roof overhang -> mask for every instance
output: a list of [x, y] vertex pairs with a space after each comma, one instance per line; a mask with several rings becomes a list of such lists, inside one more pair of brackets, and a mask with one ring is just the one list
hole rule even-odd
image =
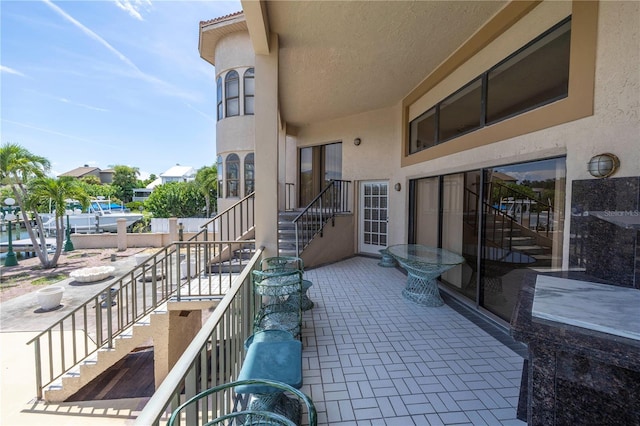
[[200, 22], [199, 41], [198, 49], [202, 58], [208, 62], [215, 66], [215, 51], [217, 43], [225, 36], [234, 32], [243, 31], [247, 31], [247, 25], [244, 13], [241, 11], [236, 13], [208, 21]]
[[242, 5], [256, 54], [266, 54], [270, 33], [279, 34], [279, 97], [281, 118], [289, 126], [303, 126], [309, 123], [320, 122], [396, 105], [508, 3], [506, 0], [490, 1], [384, 1], [374, 2], [352, 1], [297, 1], [243, 0]]

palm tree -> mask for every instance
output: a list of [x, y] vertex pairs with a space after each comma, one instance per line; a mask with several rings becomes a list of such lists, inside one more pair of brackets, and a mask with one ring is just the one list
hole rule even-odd
[[39, 216], [34, 212], [34, 219], [36, 223], [37, 235], [28, 217], [27, 200], [27, 184], [30, 179], [44, 177], [46, 172], [50, 170], [50, 163], [48, 159], [34, 154], [18, 144], [10, 143], [5, 143], [0, 148], [0, 185], [6, 185], [10, 187], [17, 202], [25, 225], [33, 247], [43, 266], [46, 267], [49, 263], [46, 247], [46, 242], [44, 230]]
[[75, 199], [85, 208], [88, 206], [90, 199], [89, 195], [85, 192], [79, 181], [71, 177], [65, 176], [56, 179], [48, 177], [43, 177], [33, 180], [29, 186], [29, 192], [28, 205], [32, 206], [36, 206], [49, 201], [55, 210], [56, 248], [52, 259], [49, 260], [47, 255], [47, 262], [42, 267], [49, 268], [55, 267], [62, 251], [65, 231], [64, 219], [65, 213], [69, 199]]
[[205, 196], [206, 213], [206, 217], [209, 217], [211, 213], [211, 195], [214, 194], [214, 198], [216, 197], [217, 183], [217, 169], [216, 164], [212, 166], [205, 166], [199, 169], [196, 174], [195, 180], [199, 190]]

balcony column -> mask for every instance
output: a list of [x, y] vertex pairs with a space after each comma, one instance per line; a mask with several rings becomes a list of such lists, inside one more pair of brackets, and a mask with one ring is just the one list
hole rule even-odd
[[278, 181], [279, 136], [283, 131], [279, 124], [278, 103], [278, 55], [279, 43], [277, 34], [271, 34], [269, 52], [265, 54], [257, 54], [255, 61], [255, 157], [255, 180], [256, 196], [255, 201], [256, 247], [265, 246], [265, 256], [275, 256], [278, 252]]

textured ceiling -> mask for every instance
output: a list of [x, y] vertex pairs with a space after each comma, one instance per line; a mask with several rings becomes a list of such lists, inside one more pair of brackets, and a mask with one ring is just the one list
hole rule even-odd
[[507, 3], [500, 1], [267, 1], [267, 11], [270, 31], [278, 34], [280, 42], [279, 75], [281, 114], [287, 123], [297, 126], [390, 106], [397, 103], [491, 17]]

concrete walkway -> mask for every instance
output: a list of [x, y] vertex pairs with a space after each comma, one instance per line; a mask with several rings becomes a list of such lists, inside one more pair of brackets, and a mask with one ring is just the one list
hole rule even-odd
[[53, 284], [65, 288], [60, 308], [50, 311], [41, 311], [35, 291], [0, 303], [0, 332], [33, 331], [43, 331], [91, 298], [105, 290], [119, 277], [133, 268], [136, 264], [135, 260], [132, 256], [109, 264], [115, 268], [114, 274], [107, 279], [92, 283], [80, 283], [71, 278]]
[[89, 299], [109, 288], [116, 279], [134, 267], [136, 263], [133, 256], [110, 263], [117, 269], [111, 278], [93, 283], [79, 283], [71, 278], [54, 284], [65, 288], [60, 308], [45, 313], [40, 309], [35, 291], [0, 303], [0, 424], [4, 426], [49, 425], [121, 425], [131, 424], [146, 402], [146, 398], [48, 404], [35, 398], [34, 348], [26, 343]]

